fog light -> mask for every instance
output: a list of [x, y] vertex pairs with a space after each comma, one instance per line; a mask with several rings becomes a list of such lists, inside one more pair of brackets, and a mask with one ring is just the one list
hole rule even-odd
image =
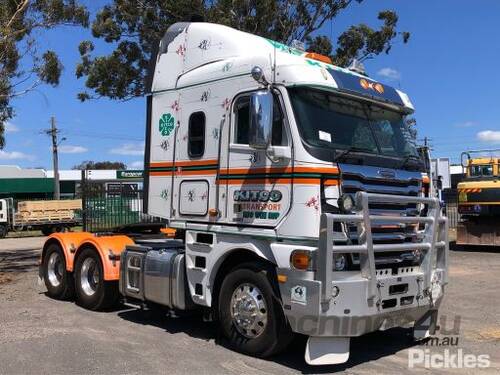
[[344, 194], [338, 199], [338, 205], [340, 209], [344, 212], [348, 213], [352, 211], [354, 208], [354, 202], [353, 198], [350, 195]]
[[413, 253], [413, 262], [417, 264], [419, 264], [421, 262], [422, 252], [419, 250], [414, 250]]
[[332, 297], [334, 298], [338, 296], [340, 291], [340, 290], [337, 286], [333, 286], [332, 291]]
[[339, 255], [334, 255], [334, 270], [337, 271], [342, 271], [346, 269], [347, 265], [347, 259], [345, 255], [343, 254], [337, 254]]

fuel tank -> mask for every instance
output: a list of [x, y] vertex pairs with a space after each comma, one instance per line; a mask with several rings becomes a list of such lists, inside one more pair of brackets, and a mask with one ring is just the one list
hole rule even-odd
[[153, 302], [172, 309], [183, 310], [189, 309], [194, 305], [189, 295], [185, 270], [185, 262], [184, 245], [182, 241], [172, 240], [155, 240], [153, 241], [143, 241], [127, 247], [122, 254], [120, 276], [120, 292], [124, 297], [145, 302]]

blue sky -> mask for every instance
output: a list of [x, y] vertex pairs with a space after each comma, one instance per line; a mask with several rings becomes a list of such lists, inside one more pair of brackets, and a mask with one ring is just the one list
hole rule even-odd
[[[401, 89], [409, 94], [416, 108], [419, 138], [430, 137], [435, 157], [448, 157], [457, 162], [461, 151], [469, 149], [500, 147], [500, 45], [498, 41], [500, 20], [500, 2], [492, 0], [477, 0], [473, 2], [464, 0], [416, 1], [365, 0], [362, 4], [354, 4], [331, 23], [324, 26], [321, 32], [336, 39], [337, 35], [351, 25], [364, 22], [374, 26], [379, 24], [376, 17], [381, 9], [395, 9], [399, 16], [399, 30], [412, 32], [408, 45], [397, 43], [388, 55], [381, 55], [364, 63], [370, 76]], [[39, 133], [49, 127], [50, 116], [55, 115], [62, 135], [67, 138], [60, 146], [60, 168], [67, 169], [84, 160], [112, 160], [123, 161], [131, 168], [141, 166], [145, 120], [145, 100], [141, 98], [125, 102], [102, 99], [81, 103], [75, 97], [83, 87], [84, 81], [75, 79], [74, 70], [79, 58], [77, 47], [81, 40], [91, 38], [89, 31], [77, 28], [62, 28], [41, 35], [41, 44], [44, 48], [57, 50], [65, 67], [60, 86], [56, 88], [44, 87], [13, 102], [17, 115], [8, 126], [6, 136], [7, 146], [0, 153], [0, 164], [13, 164], [25, 167], [44, 167], [50, 169], [52, 164], [49, 137]], [[109, 52], [109, 47], [97, 41], [97, 52]], [[92, 10], [97, 9], [99, 1], [88, 1]]]

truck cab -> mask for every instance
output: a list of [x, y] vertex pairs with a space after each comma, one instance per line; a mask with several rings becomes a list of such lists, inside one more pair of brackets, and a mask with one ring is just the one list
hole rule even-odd
[[462, 154], [462, 159], [467, 156], [464, 166], [466, 176], [464, 181], [460, 182], [457, 187], [459, 195], [458, 202], [459, 213], [464, 215], [479, 216], [500, 216], [500, 202], [499, 198], [500, 188], [500, 158], [496, 157], [471, 157], [471, 151]]
[[[263, 358], [284, 349], [294, 332], [309, 336], [304, 358], [311, 364], [343, 363], [348, 359], [350, 337], [395, 326], [414, 324], [416, 339], [432, 334], [447, 280], [447, 220], [442, 216], [438, 199], [429, 196], [428, 177], [405, 120], [414, 110], [407, 95], [360, 72], [334, 66], [328, 58], [220, 25], [205, 23], [181, 23], [172, 25], [159, 44], [158, 54], [152, 57], [147, 99], [145, 213], [168, 220], [168, 227], [176, 230], [176, 240], [127, 240], [119, 235], [122, 248], [109, 237], [72, 240], [60, 236], [48, 241], [42, 261], [41, 276], [50, 281], [50, 256], [60, 246], [59, 261], [67, 265], [59, 273], [64, 283], [74, 275], [77, 302], [91, 309], [99, 308], [108, 290], [100, 289], [99, 280], [107, 286], [119, 279], [119, 292], [128, 302], [143, 306], [152, 303], [179, 310], [198, 308], [218, 322], [234, 349]], [[70, 288], [55, 290], [53, 296], [71, 296]]]
[[499, 149], [492, 150], [472, 150], [461, 153], [461, 159], [465, 174], [465, 179], [458, 184], [458, 212], [462, 215], [457, 227], [457, 244], [466, 245], [499, 246], [500, 242], [499, 222], [500, 218], [500, 158], [498, 157]]
[[7, 233], [9, 220], [8, 215], [8, 209], [7, 200], [5, 199], [0, 199], [0, 238], [4, 238]]

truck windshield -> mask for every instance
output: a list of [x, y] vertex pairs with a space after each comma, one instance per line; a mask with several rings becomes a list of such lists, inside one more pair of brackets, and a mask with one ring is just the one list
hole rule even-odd
[[493, 165], [491, 164], [487, 164], [485, 165], [474, 165], [470, 166], [470, 176], [473, 177], [489, 176], [493, 176]]
[[289, 89], [292, 104], [301, 136], [306, 143], [312, 146], [330, 149], [341, 152], [360, 152], [408, 159], [414, 157], [419, 160], [419, 155], [410, 134], [409, 128], [405, 123], [405, 118], [402, 114], [368, 103], [343, 98], [328, 92], [302, 87]]

